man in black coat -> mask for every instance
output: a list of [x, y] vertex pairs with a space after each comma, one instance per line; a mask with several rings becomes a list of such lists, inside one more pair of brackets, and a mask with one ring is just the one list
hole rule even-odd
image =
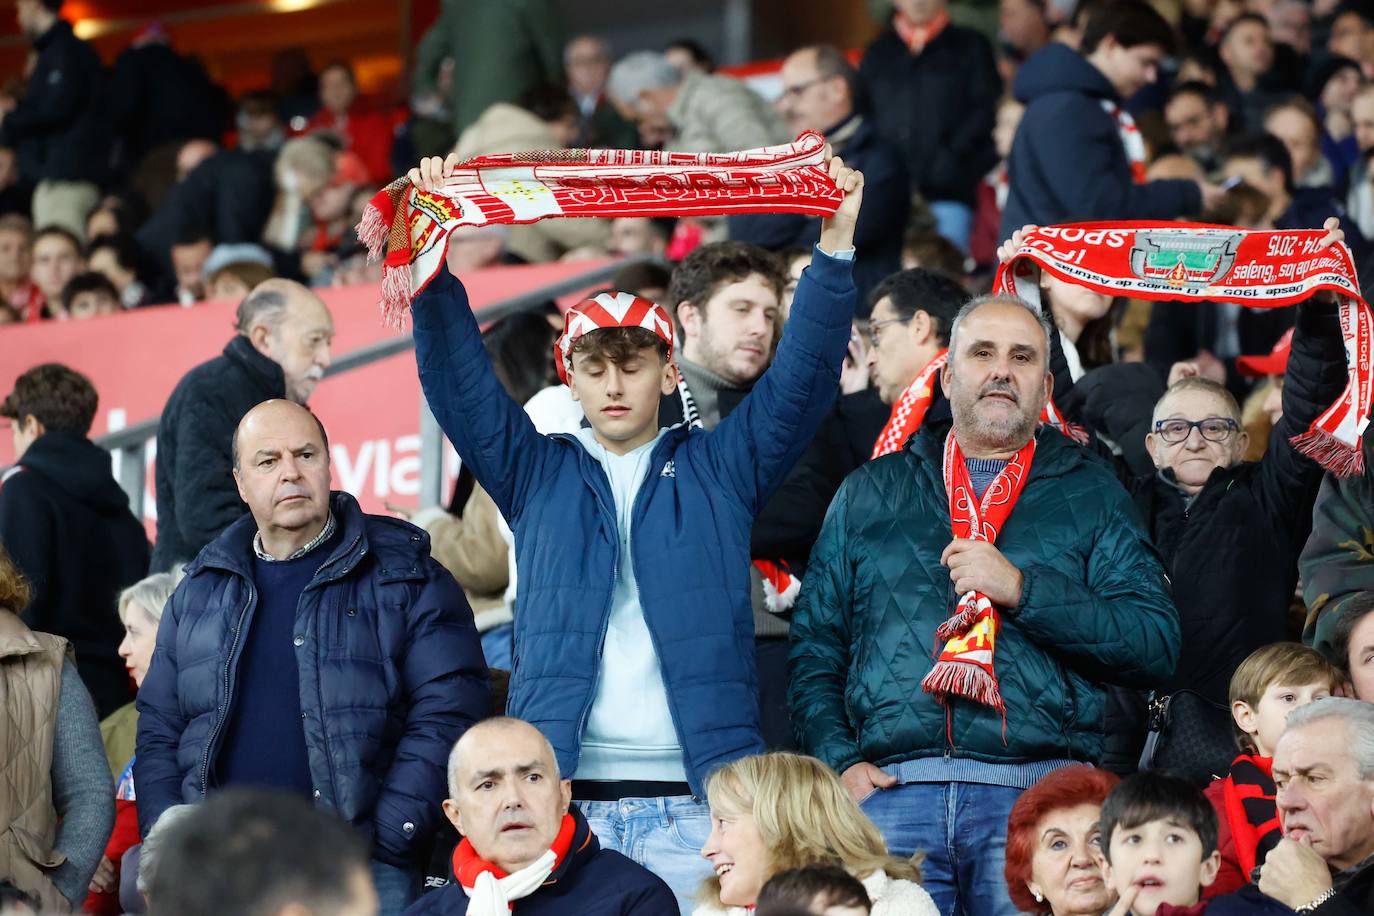
[[449, 798], [442, 803], [445, 815], [465, 838], [454, 853], [454, 883], [423, 897], [406, 911], [409, 916], [452, 916], [514, 912], [528, 916], [662, 916], [679, 912], [676, 899], [664, 880], [614, 850], [604, 850], [577, 807], [571, 804], [572, 782], [561, 778], [553, 750], [546, 738], [528, 722], [499, 716], [471, 727], [455, 745], [448, 762]]
[[110, 133], [103, 90], [103, 68], [94, 48], [77, 38], [69, 24], [57, 16], [63, 0], [17, 0], [17, 16], [21, 30], [33, 41], [36, 56], [23, 99], [6, 112], [0, 106], [0, 144], [18, 149], [21, 177], [37, 183], [33, 204], [33, 220], [37, 228], [58, 224], [84, 239], [86, 214], [98, 203], [99, 183], [107, 164], [100, 152], [109, 148]]
[[1313, 505], [1323, 476], [1322, 467], [1298, 452], [1289, 439], [1307, 431], [1312, 421], [1338, 398], [1346, 383], [1344, 347], [1334, 302], [1313, 299], [1298, 306], [1291, 352], [1282, 392], [1283, 415], [1273, 431], [1263, 458], [1258, 462], [1242, 462], [1249, 438], [1240, 427], [1239, 407], [1223, 386], [1198, 376], [1175, 382], [1155, 407], [1147, 443], [1158, 473], [1131, 482], [1132, 495], [1167, 566], [1183, 633], [1182, 654], [1174, 677], [1162, 688], [1164, 693], [1189, 688], [1225, 706], [1229, 681], [1237, 666], [1255, 649], [1287, 637], [1288, 613], [1297, 581], [1297, 560], [1311, 530]]
[[1167, 219], [1198, 213], [1221, 198], [1223, 192], [1216, 186], [1190, 180], [1161, 180], [1144, 183], [1145, 153], [1143, 140], [1122, 107], [1125, 100], [1155, 79], [1158, 64], [1174, 43], [1172, 29], [1159, 14], [1141, 0], [1124, 0], [1106, 5], [1092, 13], [1085, 28], [1080, 52], [1054, 42], [1037, 53], [1019, 70], [1013, 89], [1015, 97], [1027, 105], [1008, 160], [1010, 191], [1002, 216], [1002, 239], [1026, 224], [1045, 225], [1088, 220]]
[[945, 0], [895, 0], [892, 23], [866, 50], [859, 67], [877, 132], [904, 152], [912, 190], [919, 193], [929, 205], [940, 233], [967, 251], [978, 184], [998, 160], [991, 136], [1002, 89], [991, 44], [977, 31], [950, 24]]
[[119, 592], [147, 575], [149, 547], [143, 527], [130, 511], [128, 497], [112, 477], [110, 455], [87, 438], [98, 405], [97, 393], [86, 377], [60, 364], [42, 364], [22, 374], [0, 409], [12, 426], [18, 465], [0, 482], [0, 542], [33, 587], [33, 597], [20, 616], [33, 629], [67, 638], [75, 649], [77, 668], [102, 718], [130, 700], [130, 678], [117, 649], [125, 634], [116, 610]]
[[[861, 317], [867, 314], [868, 293], [883, 278], [900, 269], [901, 248], [910, 206], [909, 181], [901, 152], [877, 133], [871, 116], [859, 110], [859, 84], [858, 75], [840, 50], [830, 45], [812, 45], [796, 51], [785, 60], [779, 75], [784, 86], [776, 104], [795, 134], [809, 129], [823, 134], [846, 164], [863, 172], [868, 199], [855, 230], [856, 259], [853, 278], [859, 295]], [[778, 213], [731, 216], [728, 222], [730, 237], [773, 250], [809, 250], [819, 237], [821, 219], [797, 214]]]
[[248, 511], [233, 483], [231, 445], [235, 429], [249, 409], [267, 399], [285, 398], [304, 404], [330, 364], [334, 322], [325, 303], [309, 289], [292, 281], [273, 279], [260, 284], [240, 305], [237, 314], [237, 332], [221, 355], [190, 370], [173, 391], [162, 414], [158, 435], [155, 475], [159, 531], [151, 565], [156, 572], [192, 560], [202, 548]]

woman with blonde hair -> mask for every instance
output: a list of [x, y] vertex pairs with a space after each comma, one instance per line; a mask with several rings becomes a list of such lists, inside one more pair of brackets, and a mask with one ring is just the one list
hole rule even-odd
[[771, 876], [787, 870], [818, 864], [838, 864], [861, 881], [873, 902], [872, 916], [937, 916], [938, 909], [920, 884], [919, 856], [905, 860], [890, 855], [879, 831], [855, 804], [833, 771], [816, 758], [790, 753], [771, 753], [739, 759], [715, 772], [706, 784], [713, 829], [700, 854], [712, 862], [716, 875], [704, 884], [693, 916], [741, 915], [755, 905], [760, 889]]

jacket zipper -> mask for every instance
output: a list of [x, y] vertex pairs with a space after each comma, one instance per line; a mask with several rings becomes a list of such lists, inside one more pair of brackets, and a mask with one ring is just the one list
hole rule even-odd
[[247, 614], [257, 598], [253, 582], [248, 581], [249, 598], [240, 614], [234, 636], [230, 646], [230, 651], [223, 670], [223, 679], [224, 701], [211, 732], [206, 742], [201, 765], [201, 791], [203, 799], [208, 793], [208, 769], [213, 750], [232, 703], [230, 692], [231, 669], [234, 664]]
[[[615, 586], [619, 576], [620, 550], [618, 524], [614, 514], [608, 510], [599, 490], [593, 484], [593, 492], [604, 519], [609, 519], [614, 536], [614, 550], [613, 577], [611, 581], [611, 589], [603, 612], [598, 641], [597, 659], [602, 659], [604, 652], [604, 644], [609, 626], [609, 618], [613, 607]], [[583, 736], [590, 711], [594, 703], [601, 675], [601, 665], [598, 663], [589, 696], [580, 714], [576, 737], [576, 756], [580, 761]], [[604, 476], [605, 471], [598, 466]]]
[[[329, 732], [325, 722], [323, 690], [319, 690], [320, 718], [319, 729], [324, 742], [324, 753], [326, 765], [330, 780], [330, 785], [333, 795], [338, 793], [338, 779], [334, 764]], [[346, 576], [366, 554], [367, 550], [363, 548], [356, 561], [329, 578], [321, 579], [317, 577], [308, 585], [306, 590], [319, 586], [323, 586]], [[320, 670], [320, 654], [316, 650], [315, 661], [317, 682], [323, 682]], [[341, 556], [348, 556], [362, 539], [359, 534]]]

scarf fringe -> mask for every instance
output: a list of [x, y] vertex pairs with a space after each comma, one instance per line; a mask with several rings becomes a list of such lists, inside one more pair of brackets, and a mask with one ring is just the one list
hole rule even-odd
[[368, 249], [368, 259], [370, 263], [375, 262], [385, 256], [389, 230], [388, 220], [375, 203], [369, 203], [366, 207], [363, 215], [356, 228], [358, 239]]
[[923, 691], [934, 695], [944, 703], [953, 697], [965, 698], [995, 709], [1000, 715], [1005, 716], [1005, 707], [996, 679], [984, 667], [971, 663], [953, 660], [940, 660], [923, 679], [921, 684]]
[[961, 601], [958, 611], [953, 616], [948, 618], [937, 628], [936, 635], [939, 644], [943, 644], [954, 638], [964, 635], [974, 623], [979, 613], [979, 608], [976, 601]]
[[381, 303], [383, 322], [386, 326], [399, 329], [404, 327], [411, 300], [412, 290], [411, 269], [409, 265], [401, 266], [388, 265], [384, 268], [381, 289]]
[[1290, 442], [1297, 451], [1313, 460], [1337, 477], [1346, 478], [1361, 475], [1364, 469], [1363, 452], [1360, 447], [1352, 447], [1333, 434], [1321, 428], [1312, 428], [1305, 432], [1290, 438]]

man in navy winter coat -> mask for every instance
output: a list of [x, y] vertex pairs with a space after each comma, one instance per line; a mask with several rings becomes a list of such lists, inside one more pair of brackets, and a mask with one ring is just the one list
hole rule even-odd
[[560, 778], [553, 748], [539, 731], [522, 720], [498, 716], [471, 728], [454, 747], [448, 764], [449, 798], [442, 803], [445, 815], [464, 838], [454, 854], [454, 882], [422, 898], [407, 911], [407, 916], [476, 916], [513, 911], [523, 916], [661, 916], [677, 911], [677, 901], [664, 881], [618, 852], [603, 848], [578, 808], [571, 803], [572, 782]]
[[429, 539], [421, 530], [396, 519], [364, 515], [351, 495], [329, 492], [328, 441], [322, 425], [304, 406], [275, 399], [249, 410], [234, 437], [234, 476], [250, 513], [201, 550], [163, 612], [154, 657], [137, 699], [140, 714], [135, 771], [143, 836], [170, 806], [200, 801], [209, 791], [228, 786], [270, 787], [296, 793], [333, 810], [371, 838], [373, 875], [385, 914], [399, 913], [414, 899], [445, 787], [445, 759], [454, 741], [489, 710], [488, 677], [470, 607], [452, 576], [430, 558]]
[[[833, 156], [827, 168], [846, 198], [823, 228], [811, 265], [802, 276], [776, 358], [741, 404], [709, 432], [683, 424], [659, 428], [659, 399], [677, 387], [670, 320], [662, 308], [626, 294], [604, 294], [570, 312], [559, 348], [559, 366], [591, 424], [575, 434], [542, 436], [494, 375], [462, 285], [442, 268], [412, 308], [419, 378], [431, 409], [461, 457], [513, 527], [519, 571], [509, 712], [535, 725], [553, 744], [562, 775], [573, 779], [573, 794], [604, 847], [621, 849], [669, 883], [685, 911], [710, 867], [698, 854], [711, 828], [703, 784], [712, 768], [762, 750], [750, 594], [750, 530], [754, 517], [807, 446], [835, 396], [856, 300], [851, 276], [853, 231], [862, 196], [862, 177]], [[448, 162], [432, 157], [410, 172], [411, 181], [427, 190], [440, 186]]]
[[1046, 225], [1078, 221], [1148, 219], [1169, 220], [1186, 215], [1198, 215], [1222, 196], [1220, 187], [1190, 180], [1160, 180], [1143, 183], [1145, 152], [1143, 140], [1123, 107], [1124, 101], [1155, 80], [1159, 62], [1173, 46], [1172, 30], [1161, 16], [1142, 0], [1117, 0], [1091, 14], [1078, 51], [1053, 42], [1030, 58], [1017, 75], [1012, 94], [1027, 106], [1008, 158], [1010, 193], [1001, 218], [1001, 239], [1027, 224]]

